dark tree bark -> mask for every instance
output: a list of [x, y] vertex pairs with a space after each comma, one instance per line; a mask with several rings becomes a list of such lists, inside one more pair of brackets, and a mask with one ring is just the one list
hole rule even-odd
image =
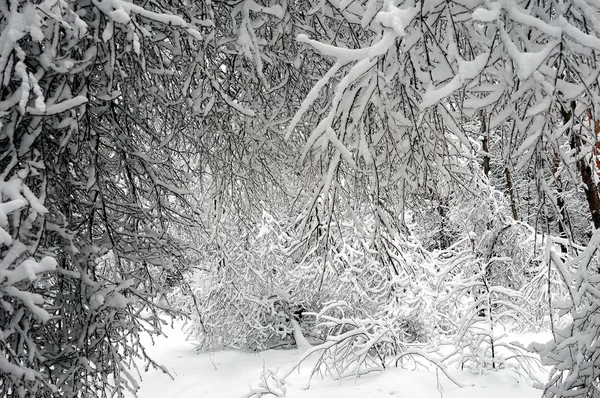
[[515, 194], [510, 171], [507, 166], [506, 168], [505, 166], [504, 175], [505, 173], [505, 178], [509, 195], [511, 208], [513, 220], [517, 221], [519, 220], [518, 213], [516, 206]]
[[482, 142], [482, 149], [485, 153], [483, 160], [483, 171], [486, 177], [489, 175], [490, 167], [489, 144], [489, 132], [487, 128], [486, 117], [485, 111], [483, 109], [480, 113], [481, 129], [481, 133], [483, 137]]
[[[589, 161], [584, 157], [578, 156], [579, 158], [576, 164], [582, 180], [584, 191], [595, 230], [600, 228], [600, 197], [598, 193], [598, 186], [594, 181], [592, 168]], [[582, 143], [581, 131], [573, 128], [571, 131], [571, 139], [570, 146], [578, 155], [581, 151]], [[574, 101], [571, 105], [571, 110], [568, 111], [563, 108], [561, 111], [564, 123], [568, 123], [573, 116], [575, 105]]]
[[[559, 221], [558, 225], [559, 231], [559, 236], [562, 238], [568, 238], [567, 229], [570, 229], [570, 227], [566, 205], [563, 195], [564, 192], [562, 180], [560, 174], [558, 173], [559, 165], [559, 157], [558, 153], [555, 149], [554, 151], [552, 168], [552, 172], [555, 178], [556, 182], [556, 189], [557, 193], [556, 197], [557, 205], [559, 216]], [[568, 252], [567, 246], [561, 243], [560, 245], [562, 254]]]

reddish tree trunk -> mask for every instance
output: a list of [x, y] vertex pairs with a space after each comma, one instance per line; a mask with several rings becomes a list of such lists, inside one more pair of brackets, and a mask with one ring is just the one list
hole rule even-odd
[[[579, 156], [579, 160], [577, 162], [577, 167], [580, 173], [584, 186], [584, 190], [592, 219], [595, 229], [600, 229], [600, 198], [598, 192], [598, 185], [594, 182], [593, 171], [590, 162], [585, 156]], [[582, 143], [581, 132], [574, 129], [572, 129], [571, 147], [577, 153], [581, 153]], [[567, 111], [562, 108], [562, 115], [565, 124], [571, 120], [575, 107], [572, 103], [572, 111]], [[588, 111], [588, 117], [591, 117], [591, 111]], [[594, 149], [592, 155], [595, 155], [596, 150]], [[590, 125], [594, 120], [590, 118]], [[597, 123], [594, 127], [598, 127]]]

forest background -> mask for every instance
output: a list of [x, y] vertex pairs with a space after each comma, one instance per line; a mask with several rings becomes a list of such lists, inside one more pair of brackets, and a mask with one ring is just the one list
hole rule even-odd
[[[9, 396], [121, 396], [125, 390], [135, 390], [134, 357], [158, 367], [140, 342], [140, 334], [160, 334], [164, 314], [192, 317], [200, 349], [260, 350], [312, 340], [323, 355], [316, 368], [342, 377], [424, 358], [443, 370], [453, 365], [477, 371], [507, 367], [531, 377], [538, 357], [553, 370], [541, 386], [545, 397], [598, 397], [600, 371], [600, 265], [596, 251], [600, 242], [599, 151], [600, 116], [599, 97], [600, 4], [593, 0], [409, 1], [370, 0], [240, 1], [0, 0], [0, 66], [1, 74], [0, 191], [0, 393]], [[529, 330], [542, 327], [552, 329], [552, 342], [525, 347], [498, 342], [497, 330]], [[441, 346], [452, 348], [442, 357], [433, 354]]]

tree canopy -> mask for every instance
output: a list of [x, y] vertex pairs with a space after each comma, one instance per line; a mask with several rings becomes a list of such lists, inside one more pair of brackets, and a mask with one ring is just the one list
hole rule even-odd
[[[491, 369], [509, 365], [529, 373], [529, 361], [508, 364], [496, 350], [495, 327], [527, 328], [542, 323], [554, 332], [547, 346], [508, 347], [522, 357], [534, 353], [553, 369], [543, 391], [546, 397], [591, 397], [598, 393], [600, 370], [599, 265], [600, 86], [600, 5], [591, 0], [432, 0], [311, 0], [171, 1], [135, 0], [0, 0], [0, 166], [0, 393], [9, 396], [119, 396], [137, 389], [136, 365], [157, 366], [140, 343], [141, 333], [160, 334], [165, 315], [193, 316], [193, 332], [204, 348], [266, 349], [298, 337], [299, 326], [316, 339], [332, 335], [342, 349], [360, 334], [386, 340], [377, 350], [379, 358], [417, 355], [402, 348], [405, 342], [449, 340], [455, 349], [445, 362]], [[335, 369], [340, 351], [331, 350], [320, 365]], [[380, 363], [370, 358], [345, 358], [358, 368]]]

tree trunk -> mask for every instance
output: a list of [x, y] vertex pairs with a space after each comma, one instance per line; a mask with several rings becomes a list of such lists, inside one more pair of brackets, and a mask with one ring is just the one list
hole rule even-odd
[[[562, 238], [568, 238], [567, 231], [570, 227], [568, 223], [568, 215], [565, 202], [563, 196], [563, 186], [561, 177], [558, 172], [559, 166], [559, 157], [558, 153], [555, 148], [553, 156], [552, 172], [556, 182], [556, 192], [557, 190], [556, 200], [559, 216], [559, 221], [558, 225], [559, 231], [559, 236]], [[561, 243], [560, 245], [562, 254], [568, 252], [566, 244]]]
[[[592, 177], [592, 169], [585, 159], [581, 159], [576, 163], [581, 174], [582, 180], [584, 184], [584, 190], [595, 229], [600, 229], [600, 198], [598, 194], [598, 188]], [[581, 140], [577, 132], [573, 136], [577, 135], [578, 145], [581, 146]]]
[[510, 200], [511, 209], [512, 213], [513, 220], [518, 221], [519, 219], [517, 210], [515, 197], [513, 185], [510, 170], [506, 166], [504, 172], [504, 173]]
[[486, 177], [489, 175], [490, 167], [489, 144], [489, 133], [487, 129], [486, 117], [485, 110], [481, 110], [480, 115], [481, 128], [480, 131], [482, 135], [482, 149], [485, 153], [483, 160], [483, 171]]
[[[576, 164], [581, 176], [582, 181], [584, 185], [584, 190], [592, 219], [594, 225], [594, 229], [600, 229], [600, 198], [598, 192], [598, 187], [593, 178], [593, 171], [587, 156], [578, 156], [579, 158]], [[573, 128], [572, 127], [571, 132], [572, 135], [570, 145], [577, 155], [581, 152], [582, 143], [581, 132]], [[564, 123], [568, 123], [572, 118], [575, 108], [575, 104], [574, 101], [571, 105], [571, 110], [567, 111], [563, 108], [561, 111]]]

